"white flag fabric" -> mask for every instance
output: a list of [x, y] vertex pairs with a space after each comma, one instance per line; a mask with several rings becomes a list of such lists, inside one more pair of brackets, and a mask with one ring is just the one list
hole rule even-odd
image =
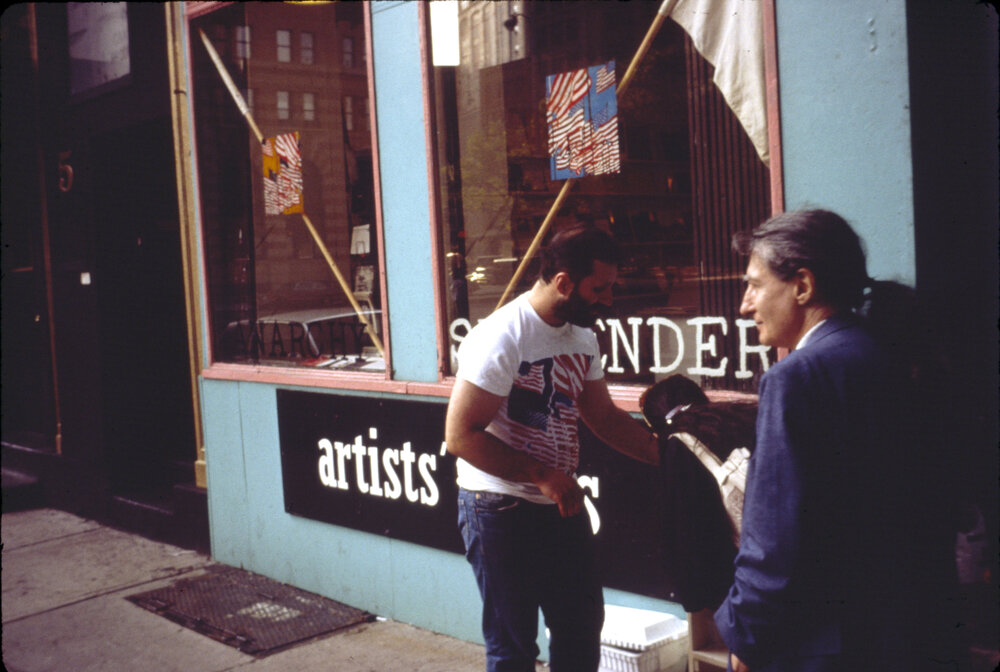
[[763, 24], [761, 0], [664, 0], [658, 13], [669, 16], [687, 32], [699, 52], [715, 69], [713, 80], [749, 136], [764, 164], [769, 164], [769, 153], [764, 56]]

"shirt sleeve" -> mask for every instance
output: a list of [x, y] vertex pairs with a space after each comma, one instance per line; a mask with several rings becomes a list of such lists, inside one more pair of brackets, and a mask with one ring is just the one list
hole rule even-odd
[[604, 378], [604, 372], [602, 364], [600, 350], [596, 335], [592, 330], [587, 330], [589, 333], [588, 337], [589, 353], [591, 358], [589, 367], [585, 375], [586, 380], [598, 380]]
[[515, 342], [507, 333], [487, 328], [481, 323], [466, 336], [459, 348], [457, 356], [459, 365], [456, 376], [498, 396], [508, 396], [512, 388], [519, 360]]

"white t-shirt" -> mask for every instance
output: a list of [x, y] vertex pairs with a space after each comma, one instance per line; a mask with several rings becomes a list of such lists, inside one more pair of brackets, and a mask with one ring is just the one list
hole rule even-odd
[[[579, 460], [577, 425], [579, 413], [576, 401], [583, 389], [583, 381], [601, 379], [603, 375], [596, 335], [592, 330], [567, 323], [555, 328], [542, 320], [528, 301], [528, 294], [523, 294], [478, 323], [464, 339], [458, 351], [458, 377], [504, 399], [496, 416], [485, 429], [513, 448], [525, 452], [545, 464], [569, 474], [575, 473]], [[466, 490], [494, 492], [513, 495], [538, 503], [553, 504], [534, 484], [509, 481], [482, 471], [461, 459], [457, 460], [457, 483]]]

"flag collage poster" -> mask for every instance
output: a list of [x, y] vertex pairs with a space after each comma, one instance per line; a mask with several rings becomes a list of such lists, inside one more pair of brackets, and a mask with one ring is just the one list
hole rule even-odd
[[604, 64], [553, 75], [546, 76], [547, 103], [546, 112], [551, 179], [559, 180], [586, 176], [619, 173], [621, 169], [619, 145], [615, 64], [613, 60]]
[[304, 213], [302, 159], [299, 143], [299, 132], [295, 131], [266, 139], [263, 144], [263, 167], [265, 215]]

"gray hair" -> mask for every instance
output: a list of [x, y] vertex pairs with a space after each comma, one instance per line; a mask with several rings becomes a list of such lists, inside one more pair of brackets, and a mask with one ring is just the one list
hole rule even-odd
[[816, 289], [819, 300], [837, 310], [858, 308], [863, 302], [865, 289], [873, 284], [866, 271], [866, 257], [861, 240], [847, 222], [837, 214], [826, 210], [800, 210], [780, 214], [768, 220], [752, 231], [736, 233], [733, 240], [733, 248], [743, 256], [755, 255], [764, 262], [775, 275], [784, 280], [790, 280], [799, 269], [809, 269], [816, 279]]

